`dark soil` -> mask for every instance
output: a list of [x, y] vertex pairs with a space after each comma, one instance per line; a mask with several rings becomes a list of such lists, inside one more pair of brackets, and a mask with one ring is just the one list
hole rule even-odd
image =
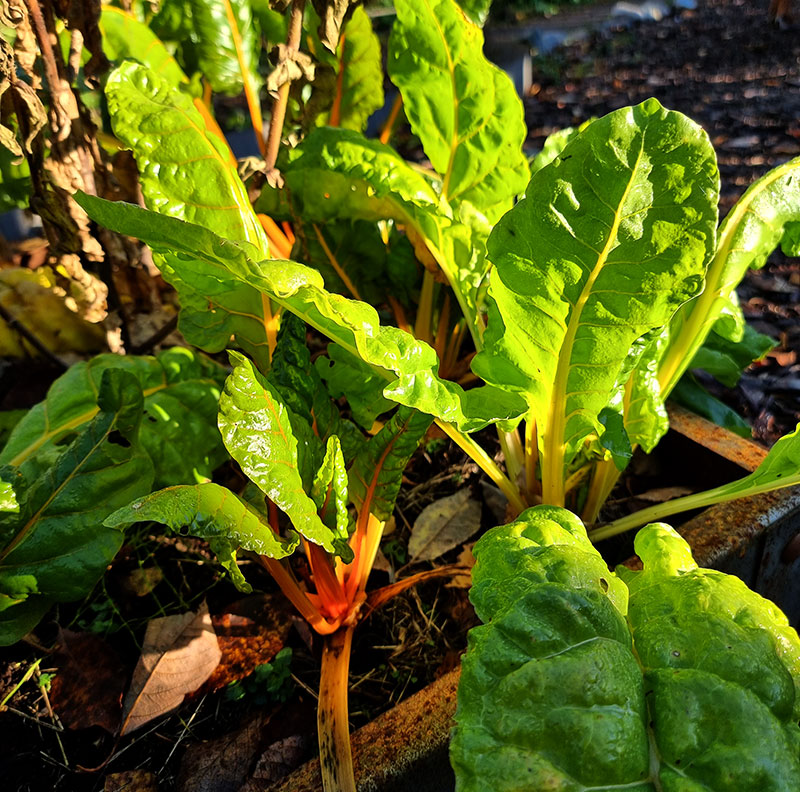
[[[602, 32], [534, 61], [534, 87], [525, 101], [530, 146], [539, 148], [550, 133], [654, 96], [666, 107], [688, 114], [706, 130], [717, 152], [721, 177], [721, 217], [753, 181], [772, 168], [800, 154], [800, 35], [797, 27], [781, 31], [767, 22], [768, 3], [748, 0], [699, 0], [698, 10], [679, 13], [660, 22]], [[751, 272], [738, 290], [746, 316], [757, 329], [775, 338], [780, 344], [763, 362], [747, 371], [735, 393], [716, 392], [753, 423], [755, 437], [769, 444], [793, 429], [800, 418], [800, 328], [800, 264], [776, 252], [761, 272]]]

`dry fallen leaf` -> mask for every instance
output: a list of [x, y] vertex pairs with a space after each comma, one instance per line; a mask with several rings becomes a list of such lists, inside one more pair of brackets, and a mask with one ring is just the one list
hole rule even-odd
[[260, 665], [270, 662], [283, 647], [292, 625], [293, 610], [282, 594], [262, 594], [245, 598], [229, 606], [227, 613], [211, 617], [221, 652], [221, 661], [197, 693], [211, 692], [250, 675]]
[[410, 562], [436, 559], [448, 551], [468, 540], [480, 527], [481, 505], [471, 497], [470, 490], [465, 488], [452, 495], [436, 501], [428, 506], [420, 513], [413, 526], [409, 544]]
[[122, 709], [122, 699], [127, 672], [120, 658], [111, 646], [99, 636], [89, 633], [78, 633], [65, 630], [60, 633], [59, 647], [53, 660], [58, 672], [51, 683], [50, 696], [51, 704], [65, 726], [70, 729], [81, 729], [98, 726], [113, 734], [119, 727]]
[[471, 571], [475, 564], [476, 560], [472, 552], [475, 543], [471, 543], [464, 546], [457, 559], [457, 565], [464, 567], [465, 572], [454, 575], [450, 581], [445, 585], [449, 588], [454, 588], [469, 589], [471, 586]]
[[153, 719], [178, 707], [186, 695], [194, 691], [207, 680], [218, 664], [221, 653], [205, 601], [196, 614], [192, 612], [153, 620], [148, 623], [141, 656], [134, 671], [130, 688], [124, 702], [121, 735], [131, 732]]
[[158, 792], [157, 776], [153, 773], [139, 769], [127, 771], [110, 774], [105, 779], [104, 788], [104, 792]]

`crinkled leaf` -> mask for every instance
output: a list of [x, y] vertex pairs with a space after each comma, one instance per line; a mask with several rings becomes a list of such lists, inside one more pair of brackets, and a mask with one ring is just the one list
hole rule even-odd
[[750, 424], [730, 407], [715, 397], [704, 388], [691, 373], [685, 373], [671, 393], [671, 400], [689, 409], [695, 413], [743, 437], [749, 438], [753, 436]]
[[92, 588], [122, 544], [122, 532], [103, 527], [102, 522], [109, 513], [150, 490], [153, 479], [153, 467], [150, 459], [137, 441], [143, 403], [141, 387], [129, 372], [111, 369], [103, 373], [98, 396], [99, 412], [45, 472], [17, 491], [20, 512], [0, 514], [0, 608], [5, 611], [0, 627], [0, 644], [9, 644], [19, 639], [51, 603], [78, 600]]
[[11, 472], [7, 473], [3, 472], [0, 481], [0, 513], [19, 513], [19, 505], [16, 494], [11, 480]]
[[395, 0], [397, 16], [390, 39], [387, 67], [390, 77], [402, 94], [406, 114], [435, 170], [443, 176], [442, 195], [453, 205], [463, 201], [471, 202], [493, 222], [509, 209], [515, 196], [525, 190], [530, 170], [521, 148], [527, 134], [522, 106], [510, 77], [486, 59], [483, 53], [483, 35], [481, 29], [467, 18], [453, 0]]
[[762, 358], [778, 344], [770, 337], [755, 330], [746, 324], [741, 341], [732, 341], [718, 334], [712, 329], [703, 345], [696, 353], [689, 367], [702, 369], [728, 387], [735, 387], [739, 380], [743, 371], [753, 362]]
[[624, 470], [633, 455], [633, 451], [630, 439], [625, 428], [625, 423], [623, 415], [612, 408], [606, 407], [598, 414], [598, 420], [603, 429], [598, 439], [601, 447], [609, 451], [618, 470]]
[[637, 106], [616, 111], [592, 123], [564, 149], [564, 155], [533, 176], [524, 199], [499, 222], [489, 240], [489, 256], [494, 265], [485, 346], [472, 363], [474, 371], [488, 382], [524, 393], [538, 425], [545, 498], [558, 504], [565, 467], [586, 437], [598, 430], [598, 414], [608, 405], [634, 341], [664, 324], [680, 305], [700, 290], [706, 263], [714, 247], [719, 179], [714, 154], [704, 130], [681, 114], [663, 109], [655, 99]]
[[354, 420], [369, 432], [378, 416], [392, 408], [394, 404], [382, 396], [386, 381], [361, 360], [342, 347], [331, 345], [328, 349], [328, 355], [318, 357], [315, 361], [316, 370], [326, 385], [330, 394], [335, 398], [345, 396], [351, 408]]
[[257, 288], [333, 341], [356, 355], [387, 379], [386, 397], [458, 425], [462, 431], [474, 431], [496, 421], [520, 417], [525, 404], [516, 394], [492, 387], [480, 387], [465, 391], [456, 384], [437, 378], [438, 360], [433, 349], [397, 328], [380, 326], [378, 315], [371, 306], [325, 292], [318, 272], [294, 262], [263, 259], [257, 250], [245, 244], [223, 240], [206, 229], [120, 202], [111, 202], [78, 192], [76, 199], [94, 220], [114, 230], [141, 239], [157, 249], [173, 249], [176, 261], [201, 260], [212, 268], [221, 282], [243, 282]]
[[164, 524], [174, 531], [206, 539], [239, 590], [248, 592], [252, 589], [246, 582], [236, 562], [236, 554], [240, 548], [273, 558], [280, 558], [290, 555], [299, 544], [299, 537], [295, 535], [285, 538], [279, 537], [257, 513], [230, 491], [214, 483], [204, 483], [199, 485], [170, 487], [142, 498], [114, 512], [103, 522], [106, 526], [122, 530], [138, 522], [152, 521]]
[[682, 374], [689, 367], [712, 327], [723, 333], [725, 327], [715, 324], [723, 311], [730, 308], [736, 288], [749, 268], [760, 268], [772, 252], [781, 242], [787, 225], [800, 220], [800, 157], [772, 170], [750, 186], [726, 217], [720, 227], [715, 255], [708, 268], [705, 288], [700, 295], [680, 309], [670, 323], [670, 341], [660, 363], [659, 378], [665, 398]]
[[477, 291], [488, 266], [485, 260], [485, 241], [489, 229], [472, 216], [470, 223], [453, 220], [451, 208], [442, 201], [429, 180], [409, 165], [390, 147], [350, 130], [325, 128], [315, 130], [298, 146], [289, 153], [281, 168], [286, 183], [282, 191], [266, 187], [256, 203], [258, 210], [270, 215], [299, 216], [310, 222], [325, 222], [333, 220], [363, 220], [374, 221], [392, 219], [403, 225], [421, 259], [440, 267], [454, 290], [468, 322], [475, 324]]
[[152, 458], [156, 473], [156, 486], [194, 482], [197, 475], [208, 477], [226, 456], [216, 424], [217, 405], [226, 373], [222, 367], [188, 349], [175, 347], [156, 356], [124, 356], [105, 354], [73, 365], [53, 383], [44, 401], [34, 406], [16, 426], [0, 455], [0, 463], [20, 466], [33, 479], [56, 458], [71, 435], [78, 431], [98, 413], [97, 396], [104, 371], [114, 369], [129, 372], [139, 383], [144, 394], [145, 417], [140, 432], [140, 443]]
[[[229, 239], [254, 243], [266, 256], [268, 243], [236, 170], [236, 163], [224, 139], [207, 126], [203, 116], [191, 97], [175, 89], [158, 74], [136, 63], [126, 62], [112, 72], [107, 82], [106, 93], [115, 134], [124, 144], [132, 149], [138, 165], [145, 202], [151, 210], [199, 224]], [[268, 301], [245, 283], [233, 283], [228, 279], [220, 280], [216, 271], [201, 260], [178, 261], [169, 250], [155, 259], [164, 276], [177, 290], [181, 299], [180, 329], [188, 341], [212, 353], [224, 349], [233, 334], [241, 347], [265, 369], [269, 360], [266, 325], [270, 318]]]
[[366, 508], [379, 520], [386, 520], [392, 514], [405, 467], [431, 423], [431, 417], [406, 407], [400, 407], [378, 434], [371, 438], [355, 460], [349, 471], [349, 482], [350, 496], [359, 509]]
[[[232, 352], [233, 373], [228, 377], [220, 402], [219, 427], [226, 447], [248, 477], [281, 509], [287, 514], [298, 533], [332, 553], [334, 552], [334, 533], [320, 520], [315, 503], [306, 492], [298, 460], [298, 443], [288, 410], [276, 389], [255, 370], [252, 363], [242, 356]], [[310, 440], [319, 443], [318, 438], [311, 436]]]
[[343, 559], [352, 558], [352, 551], [348, 554], [345, 548], [349, 549], [347, 543], [350, 533], [350, 519], [348, 511], [348, 478], [344, 459], [338, 437], [334, 435], [328, 439], [325, 456], [313, 482], [311, 495], [318, 508], [320, 517], [327, 527], [335, 533], [334, 543]]
[[639, 360], [625, 385], [625, 428], [632, 445], [641, 447], [649, 454], [669, 429], [669, 421], [658, 378], [658, 361], [666, 341], [666, 332], [660, 331], [648, 340], [640, 338], [645, 347]]
[[100, 17], [100, 27], [103, 37], [103, 49], [106, 55], [111, 61], [119, 63], [126, 59], [136, 60], [156, 72], [175, 89], [182, 84], [188, 84], [188, 79], [178, 63], [163, 43], [147, 25], [137, 19], [134, 15], [114, 6], [104, 5]]
[[654, 523], [641, 531], [635, 543], [645, 571], [612, 574], [587, 539], [582, 524], [566, 512], [538, 507], [522, 514], [513, 524], [492, 530], [476, 544], [471, 597], [484, 624], [472, 630], [459, 688], [457, 726], [450, 748], [459, 792], [555, 788], [569, 790], [622, 788], [640, 791], [668, 790], [794, 789], [800, 782], [797, 684], [800, 680], [800, 641], [781, 612], [734, 577], [695, 567], [687, 544], [670, 527]]

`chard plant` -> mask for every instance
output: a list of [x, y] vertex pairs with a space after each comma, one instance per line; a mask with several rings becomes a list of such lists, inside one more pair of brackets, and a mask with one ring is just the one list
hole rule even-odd
[[450, 751], [458, 792], [556, 789], [673, 790], [796, 789], [800, 783], [800, 640], [782, 613], [734, 576], [696, 567], [687, 543], [667, 524], [649, 524], [638, 533], [634, 544], [644, 566], [639, 572], [620, 566], [614, 574], [595, 550], [580, 520], [565, 510], [540, 505], [524, 512], [514, 522], [488, 531], [474, 547], [476, 559], [470, 596], [484, 625], [472, 629], [459, 687], [456, 725]]
[[[233, 371], [227, 379], [219, 405], [218, 426], [227, 449], [251, 483], [240, 495], [214, 483], [174, 486], [146, 496], [117, 511], [105, 520], [106, 528], [119, 530], [139, 521], [156, 521], [176, 530], [206, 539], [241, 591], [252, 591], [236, 563], [239, 549], [253, 552], [314, 631], [324, 636], [318, 710], [320, 761], [325, 790], [355, 790], [350, 746], [347, 702], [349, 658], [354, 627], [375, 607], [430, 573], [423, 573], [367, 595], [367, 583], [379, 545], [385, 520], [391, 515], [406, 464], [431, 422], [431, 417], [407, 407], [398, 407], [377, 434], [367, 439], [353, 423], [341, 418], [310, 358], [305, 342], [305, 325], [290, 315], [284, 317], [268, 375], [261, 375], [251, 360], [237, 352], [230, 352]], [[288, 561], [295, 552], [303, 553], [309, 572], [304, 578]]]

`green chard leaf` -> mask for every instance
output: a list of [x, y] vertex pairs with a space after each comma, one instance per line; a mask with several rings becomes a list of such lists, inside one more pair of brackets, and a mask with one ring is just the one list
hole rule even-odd
[[330, 394], [335, 398], [345, 396], [351, 408], [354, 420], [367, 431], [371, 430], [378, 416], [394, 407], [393, 403], [383, 397], [383, 391], [386, 381], [361, 360], [340, 346], [330, 344], [327, 356], [320, 356], [315, 361], [315, 367], [319, 375], [326, 385]]
[[163, 43], [147, 25], [140, 21], [132, 14], [114, 6], [103, 5], [99, 23], [103, 38], [103, 51], [112, 62], [119, 63], [124, 60], [131, 59], [141, 63], [157, 73], [174, 88], [188, 84], [188, 79], [178, 63]]
[[260, 518], [257, 512], [224, 487], [211, 483], [198, 485], [170, 487], [142, 498], [114, 512], [103, 523], [108, 527], [122, 530], [138, 522], [151, 521], [161, 523], [176, 531], [205, 539], [240, 590], [248, 592], [252, 589], [246, 582], [236, 563], [236, 555], [239, 548], [273, 558], [280, 558], [290, 555], [299, 544], [299, 536], [292, 535], [285, 539], [277, 535], [267, 523]]
[[325, 456], [313, 483], [311, 494], [317, 506], [321, 519], [336, 535], [334, 543], [339, 545], [339, 555], [348, 555], [343, 549], [349, 539], [351, 523], [348, 507], [349, 500], [348, 491], [348, 478], [339, 438], [335, 435], [328, 438]]
[[753, 362], [762, 358], [779, 343], [770, 337], [755, 330], [750, 325], [745, 325], [741, 340], [732, 341], [712, 330], [708, 335], [704, 344], [697, 352], [689, 368], [702, 369], [728, 387], [735, 387], [739, 380], [743, 371]]
[[708, 268], [705, 288], [701, 294], [680, 309], [670, 323], [670, 341], [660, 362], [659, 378], [665, 399], [683, 373], [689, 367], [712, 327], [733, 341], [740, 341], [744, 326], [736, 322], [726, 331], [729, 322], [721, 324], [717, 321], [724, 311], [738, 311], [738, 306], [731, 304], [735, 299], [735, 289], [749, 268], [760, 268], [774, 249], [780, 244], [787, 229], [800, 220], [800, 157], [770, 171], [749, 187], [720, 225], [716, 252]]
[[743, 437], [752, 438], [752, 430], [750, 424], [730, 407], [712, 395], [691, 373], [687, 372], [679, 381], [671, 393], [671, 400], [691, 410], [695, 413]]
[[527, 133], [522, 105], [509, 76], [483, 56], [483, 35], [481, 29], [466, 17], [454, 0], [395, 0], [397, 18], [390, 37], [387, 67], [391, 79], [401, 92], [407, 117], [435, 170], [443, 176], [442, 190], [445, 199], [454, 206], [463, 201], [471, 202], [493, 223], [511, 207], [514, 197], [524, 190], [529, 177], [528, 163], [521, 150]]
[[[174, 88], [157, 73], [133, 62], [126, 62], [112, 72], [105, 87], [115, 135], [133, 151], [140, 173], [140, 181], [147, 206], [153, 211], [199, 224], [228, 239], [253, 243], [267, 257], [268, 243], [236, 170], [236, 162], [225, 141], [206, 121], [192, 98]], [[222, 351], [234, 334], [238, 344], [266, 370], [269, 361], [267, 326], [272, 317], [269, 304], [255, 289], [220, 277], [216, 269], [198, 258], [178, 261], [169, 249], [156, 256], [156, 262], [165, 277], [177, 290], [181, 301], [180, 329], [187, 341], [209, 352]]]
[[355, 460], [349, 471], [350, 496], [360, 509], [367, 508], [378, 520], [386, 520], [393, 513], [394, 505], [402, 480], [403, 472], [408, 462], [431, 423], [431, 418], [406, 407], [400, 407], [378, 434], [371, 438]]
[[474, 23], [482, 27], [488, 17], [492, 0], [459, 0], [458, 4], [467, 17]]
[[[288, 408], [275, 388], [254, 369], [250, 361], [237, 353], [231, 352], [231, 361], [234, 369], [227, 381], [220, 401], [219, 426], [226, 447], [245, 473], [289, 518], [299, 534], [332, 553], [342, 549], [334, 546], [335, 535], [322, 521], [317, 512], [317, 506], [308, 493], [311, 489], [311, 481], [305, 481], [301, 473], [301, 459], [303, 451], [307, 458], [316, 458], [316, 448], [298, 447], [297, 422], [293, 423]], [[301, 439], [306, 444], [319, 444], [320, 440], [310, 433]]]
[[18, 466], [31, 481], [48, 468], [62, 451], [64, 445], [98, 413], [97, 397], [104, 372], [114, 369], [130, 373], [138, 382], [144, 394], [144, 419], [139, 433], [140, 443], [154, 461], [156, 486], [191, 483], [199, 476], [206, 477], [227, 457], [216, 424], [219, 397], [226, 374], [222, 367], [191, 350], [176, 347], [160, 353], [155, 357], [104, 354], [72, 366], [53, 383], [44, 401], [31, 408], [15, 427], [0, 454], [0, 464]]
[[591, 545], [579, 520], [563, 510], [535, 507], [507, 526], [491, 530], [476, 545], [471, 598], [484, 625], [471, 631], [458, 694], [457, 725], [450, 748], [459, 792], [556, 788], [560, 790], [625, 789], [647, 792], [659, 790], [789, 790], [800, 785], [798, 710], [800, 674], [800, 641], [781, 612], [732, 576], [696, 567], [686, 542], [669, 526], [655, 523], [640, 531], [635, 544], [645, 569], [610, 572]]
[[705, 266], [714, 248], [719, 180], [714, 154], [704, 130], [679, 113], [665, 110], [655, 99], [635, 107], [618, 110], [592, 123], [565, 148], [562, 155], [532, 177], [524, 199], [498, 223], [489, 239], [489, 256], [494, 265], [489, 291], [489, 319], [484, 348], [473, 361], [473, 370], [487, 382], [525, 394], [539, 434], [545, 502], [562, 505], [565, 467], [589, 435], [600, 432], [598, 415], [610, 402], [635, 341], [665, 324], [679, 306], [701, 290]]
[[133, 375], [123, 370], [109, 369], [103, 373], [97, 398], [99, 411], [47, 469], [36, 478], [15, 486], [19, 511], [0, 514], [0, 644], [6, 645], [14, 642], [33, 626], [53, 602], [67, 602], [83, 597], [98, 580], [122, 543], [121, 531], [102, 527], [103, 521], [108, 514], [131, 500], [149, 491], [153, 480], [153, 462], [137, 441], [143, 403], [141, 388]]
[[465, 392], [459, 385], [437, 377], [439, 362], [433, 348], [396, 328], [381, 326], [377, 313], [370, 305], [325, 292], [319, 273], [296, 262], [264, 259], [262, 254], [251, 246], [222, 239], [207, 229], [121, 202], [111, 202], [78, 192], [74, 198], [94, 220], [118, 232], [141, 239], [157, 250], [172, 250], [177, 262], [201, 260], [215, 272], [220, 282], [248, 284], [290, 311], [333, 341], [361, 359], [387, 380], [386, 397], [456, 425], [463, 431], [475, 431], [497, 421], [519, 418], [524, 410], [524, 402], [516, 394], [485, 385]]

